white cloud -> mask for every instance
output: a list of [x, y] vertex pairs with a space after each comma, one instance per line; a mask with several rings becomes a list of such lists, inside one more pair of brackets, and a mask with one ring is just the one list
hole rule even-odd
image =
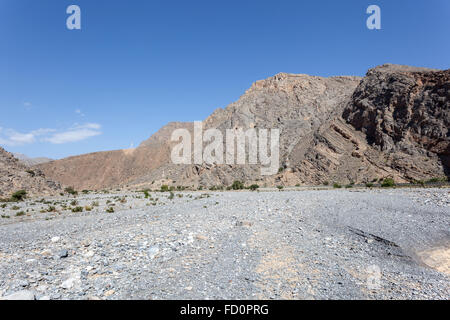
[[78, 125], [64, 132], [60, 132], [56, 133], [49, 137], [44, 139], [44, 140], [54, 144], [62, 144], [72, 142], [76, 142], [84, 140], [90, 137], [96, 136], [102, 134], [102, 132], [98, 130], [101, 128], [101, 125], [89, 123], [82, 126]]
[[101, 130], [101, 125], [94, 123], [76, 124], [68, 129], [61, 131], [55, 130], [57, 129], [42, 128], [26, 133], [21, 133], [11, 129], [5, 129], [0, 127], [0, 144], [7, 146], [16, 146], [35, 143], [36, 141], [47, 142], [54, 144], [62, 144], [72, 142], [76, 142], [84, 140], [88, 138], [102, 134]]

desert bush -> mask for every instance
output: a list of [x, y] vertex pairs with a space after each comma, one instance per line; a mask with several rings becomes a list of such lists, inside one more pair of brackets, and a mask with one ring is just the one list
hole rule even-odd
[[333, 185], [333, 188], [341, 188], [342, 186], [338, 183], [335, 182]]
[[23, 211], [19, 211], [21, 212], [17, 212], [16, 215], [17, 216], [21, 216], [25, 215], [25, 212]]
[[16, 202], [24, 200], [26, 197], [27, 192], [24, 190], [19, 190], [12, 194], [11, 199], [11, 200]]
[[249, 186], [249, 189], [253, 191], [257, 190], [259, 187], [259, 185], [255, 184], [253, 184]]
[[235, 180], [231, 186], [232, 189], [235, 190], [240, 190], [244, 189], [244, 184], [240, 181], [236, 180], [236, 182]]
[[285, 187], [280, 185], [278, 186], [277, 187], [280, 191]]
[[394, 187], [395, 185], [395, 183], [393, 179], [391, 178], [386, 178], [386, 180], [385, 178], [381, 184], [381, 187]]
[[73, 208], [72, 209], [71, 211], [75, 213], [78, 212], [83, 212], [83, 207], [78, 206]]
[[106, 212], [109, 213], [114, 213], [114, 208], [112, 207], [108, 207], [110, 208], [106, 209]]
[[369, 188], [371, 188], [375, 185], [372, 183], [366, 183], [365, 186]]
[[76, 195], [79, 193], [75, 190], [74, 189], [73, 187], [68, 187], [64, 189], [66, 193], [70, 194], [75, 196]]
[[162, 185], [160, 189], [162, 191], [160, 192], [165, 192], [169, 191], [169, 186], [167, 185]]
[[170, 200], [174, 199], [174, 193], [172, 192], [170, 192], [170, 196], [169, 194], [168, 199]]

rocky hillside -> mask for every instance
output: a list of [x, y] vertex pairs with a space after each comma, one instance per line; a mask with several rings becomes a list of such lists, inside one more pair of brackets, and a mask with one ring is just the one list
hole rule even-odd
[[48, 158], [44, 157], [40, 157], [32, 158], [27, 156], [27, 155], [19, 153], [13, 153], [13, 156], [19, 160], [19, 161], [27, 166], [32, 166], [53, 161], [53, 159]]
[[11, 194], [19, 190], [26, 190], [28, 195], [35, 196], [41, 195], [54, 194], [62, 190], [60, 185], [46, 178], [40, 170], [36, 168], [31, 169], [22, 163], [10, 153], [1, 148], [0, 149], [0, 198], [7, 198], [11, 196]]
[[254, 83], [238, 101], [225, 108], [217, 110], [203, 122], [204, 129], [217, 128], [224, 133], [226, 129], [271, 128], [280, 128], [280, 173], [270, 176], [261, 176], [259, 165], [175, 165], [170, 162], [170, 151], [173, 143], [169, 142], [172, 131], [183, 127], [192, 131], [193, 123], [172, 123], [163, 128], [136, 149], [96, 153], [51, 162], [38, 166], [50, 177], [67, 185], [72, 185], [79, 189], [98, 189], [118, 186], [141, 187], [156, 187], [162, 184], [193, 186], [229, 185], [236, 179], [250, 183], [273, 185], [317, 184], [336, 181], [341, 183], [370, 181], [386, 177], [392, 177], [399, 182], [449, 175], [449, 74], [449, 70], [444, 71], [393, 65], [385, 65], [369, 70], [364, 78], [343, 76], [326, 78], [282, 73], [270, 78]]

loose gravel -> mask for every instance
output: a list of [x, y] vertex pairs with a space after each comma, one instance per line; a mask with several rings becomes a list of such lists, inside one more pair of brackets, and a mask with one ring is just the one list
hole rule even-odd
[[0, 211], [0, 294], [3, 299], [229, 299], [450, 299], [449, 269], [450, 231], [450, 189], [431, 189], [367, 189], [240, 192], [198, 192], [150, 193], [147, 197], [141, 192], [119, 192], [111, 194], [83, 194], [79, 196], [28, 200], [21, 203], [7, 203]]

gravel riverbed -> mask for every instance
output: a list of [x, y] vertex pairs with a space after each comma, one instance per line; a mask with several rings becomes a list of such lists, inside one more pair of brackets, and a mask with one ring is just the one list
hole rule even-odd
[[82, 194], [78, 196], [28, 200], [20, 203], [7, 203], [0, 212], [0, 299], [255, 299], [450, 299], [450, 189], [355, 189], [323, 190], [240, 192], [175, 192], [172, 198], [169, 193], [153, 192], [146, 197], [142, 192], [118, 192], [110, 194]]

